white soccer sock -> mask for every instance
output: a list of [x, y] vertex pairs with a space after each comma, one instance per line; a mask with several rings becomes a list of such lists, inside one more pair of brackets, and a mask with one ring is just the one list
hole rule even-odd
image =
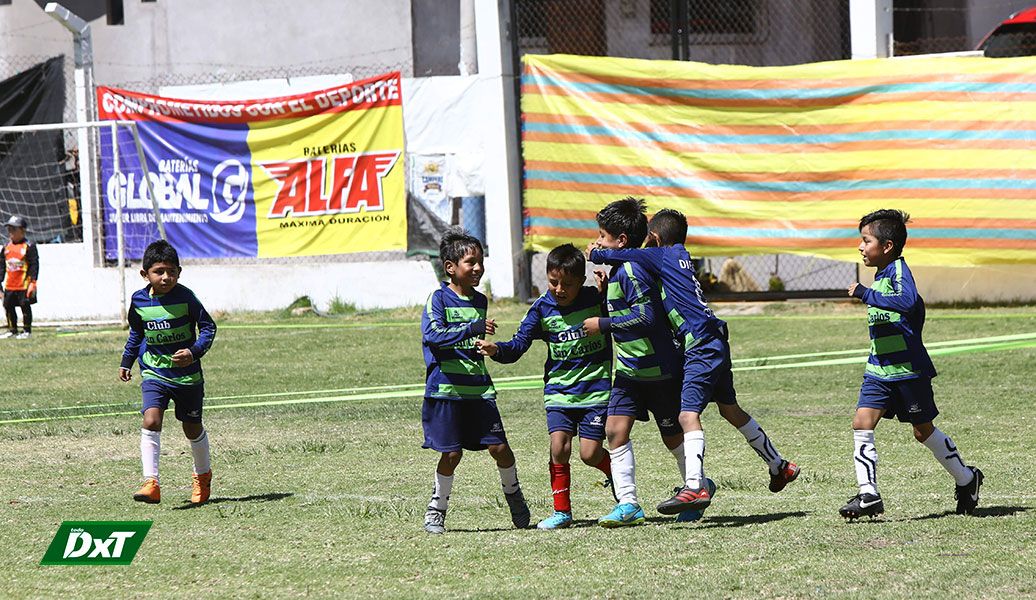
[[635, 462], [632, 441], [626, 443], [616, 448], [609, 450], [614, 491], [619, 503], [627, 503], [639, 505], [639, 500], [636, 494], [635, 471]]
[[505, 494], [511, 494], [517, 492], [520, 488], [516, 470], [516, 463], [506, 468], [502, 468], [498, 467], [502, 487]]
[[690, 488], [694, 489], [698, 489], [702, 488], [704, 475], [703, 470], [703, 461], [705, 450], [705, 445], [704, 430], [684, 432], [684, 441], [683, 445], [685, 460], [685, 485]]
[[203, 429], [202, 433], [196, 439], [190, 440], [194, 467], [194, 474], [201, 474], [208, 473], [211, 469], [209, 440], [207, 434], [207, 430]]
[[951, 439], [936, 427], [933, 432], [923, 443], [929, 448], [940, 463], [955, 479], [956, 485], [961, 486], [969, 484], [974, 476], [972, 469], [968, 468], [960, 456], [957, 448]]
[[161, 432], [148, 430], [142, 428], [141, 432], [140, 447], [144, 479], [153, 478], [157, 481], [159, 477], [160, 440]]
[[776, 474], [780, 468], [783, 458], [773, 445], [767, 435], [752, 417], [746, 424], [738, 428], [738, 429], [752, 448], [767, 464], [771, 474]]
[[874, 430], [854, 430], [854, 465], [860, 493], [866, 493], [878, 495], [877, 486], [877, 475], [878, 457], [875, 445]]
[[680, 445], [670, 451], [676, 459], [681, 481], [686, 481], [686, 462], [683, 442]]
[[435, 472], [435, 481], [432, 496], [428, 506], [443, 511], [447, 510], [449, 500], [454, 479], [453, 475], [448, 476]]

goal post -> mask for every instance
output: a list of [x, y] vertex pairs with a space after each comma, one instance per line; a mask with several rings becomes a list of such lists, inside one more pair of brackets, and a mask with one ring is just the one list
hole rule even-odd
[[[166, 239], [153, 170], [149, 166], [136, 123], [131, 121], [97, 121], [84, 123], [63, 123], [0, 127], [0, 214], [4, 222], [14, 213], [29, 220], [31, 239], [39, 244], [68, 243], [82, 244], [86, 264], [117, 269], [120, 316], [125, 325], [128, 302], [126, 286], [128, 263], [140, 258], [144, 247], [156, 239]], [[84, 162], [79, 162], [82, 141], [92, 145], [98, 160], [86, 160], [93, 152], [83, 152]]]

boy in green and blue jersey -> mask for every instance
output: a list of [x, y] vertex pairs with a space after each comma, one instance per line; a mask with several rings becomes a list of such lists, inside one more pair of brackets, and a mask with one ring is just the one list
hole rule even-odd
[[422, 422], [425, 440], [423, 446], [441, 453], [436, 470], [433, 493], [425, 514], [424, 527], [428, 533], [445, 534], [445, 518], [456, 469], [465, 449], [474, 451], [487, 449], [497, 465], [506, 501], [515, 527], [524, 528], [529, 525], [530, 514], [518, 481], [514, 454], [508, 444], [496, 402], [496, 391], [475, 342], [495, 332], [495, 322], [487, 317], [487, 298], [475, 289], [484, 273], [482, 244], [478, 239], [459, 231], [450, 230], [444, 235], [440, 243], [440, 258], [449, 279], [429, 296], [422, 318], [423, 349], [426, 366], [426, 388], [422, 411]]
[[884, 513], [883, 501], [877, 488], [876, 473], [878, 459], [874, 439], [874, 428], [882, 417], [912, 423], [915, 439], [929, 448], [940, 463], [955, 479], [956, 513], [971, 514], [976, 506], [984, 476], [981, 470], [965, 464], [955, 444], [931, 422], [940, 413], [935, 405], [931, 380], [937, 373], [921, 339], [926, 309], [902, 253], [907, 237], [908, 214], [897, 210], [878, 210], [863, 217], [859, 224], [861, 239], [859, 250], [865, 265], [877, 269], [874, 284], [871, 288], [853, 282], [847, 292], [867, 304], [871, 347], [853, 423], [854, 435], [854, 463], [860, 492], [839, 510], [847, 520]]
[[160, 439], [164, 413], [172, 400], [175, 404], [175, 415], [191, 445], [194, 467], [191, 503], [200, 504], [209, 500], [211, 480], [209, 441], [202, 422], [204, 383], [200, 360], [208, 351], [215, 337], [216, 325], [192, 291], [178, 283], [181, 270], [177, 252], [167, 241], [159, 240], [149, 245], [144, 252], [141, 276], [149, 282], [147, 286], [133, 294], [127, 316], [130, 330], [119, 370], [119, 378], [126, 383], [131, 380], [133, 362], [139, 362], [142, 380], [143, 418], [140, 443], [144, 481], [133, 500], [150, 503], [160, 503], [159, 471]]
[[770, 476], [770, 491], [779, 492], [799, 475], [799, 468], [782, 457], [758, 423], [738, 405], [734, 389], [726, 324], [715, 316], [705, 300], [695, 273], [693, 263], [684, 245], [687, 234], [687, 220], [680, 212], [664, 208], [649, 221], [647, 248], [605, 249], [590, 245], [587, 249], [588, 258], [594, 262], [616, 265], [628, 262], [639, 264], [660, 282], [662, 303], [674, 332], [682, 343], [684, 364], [680, 419], [684, 439], [685, 485], [671, 498], [659, 504], [658, 511], [663, 514], [678, 514], [689, 509], [704, 510], [711, 502], [710, 488], [703, 472], [705, 441], [700, 415], [710, 402], [716, 402], [722, 416], [739, 430], [753, 449], [768, 465]]
[[[640, 524], [644, 522], [644, 512], [637, 497], [634, 454], [630, 434], [636, 420], [647, 421], [649, 412], [653, 414], [664, 444], [676, 458], [681, 482], [684, 478], [683, 434], [679, 421], [682, 363], [677, 341], [664, 319], [665, 313], [655, 279], [636, 263], [627, 262], [612, 267], [607, 279], [607, 317], [587, 319], [583, 326], [589, 331], [601, 331], [612, 336], [616, 351], [615, 377], [610, 396], [606, 429], [610, 451], [617, 504], [611, 512], [598, 520], [606, 528]], [[641, 247], [647, 235], [646, 205], [642, 199], [628, 197], [609, 204], [596, 215], [599, 228], [598, 247], [616, 249]], [[677, 520], [686, 521], [700, 519], [701, 511], [692, 510], [681, 513]]]
[[554, 508], [554, 513], [536, 526], [540, 529], [555, 529], [567, 527], [573, 522], [570, 495], [570, 457], [573, 436], [579, 434], [579, 457], [586, 464], [597, 468], [611, 481], [610, 459], [602, 444], [611, 385], [611, 343], [607, 336], [600, 333], [588, 334], [583, 328], [584, 319], [601, 317], [603, 300], [598, 288], [583, 285], [586, 278], [586, 263], [582, 254], [574, 245], [566, 244], [553, 249], [548, 255], [546, 263], [548, 291], [535, 301], [510, 341], [495, 343], [480, 340], [476, 342], [483, 354], [500, 363], [513, 363], [528, 351], [537, 338], [547, 343], [548, 349], [544, 369], [544, 399], [550, 443], [550, 475]]

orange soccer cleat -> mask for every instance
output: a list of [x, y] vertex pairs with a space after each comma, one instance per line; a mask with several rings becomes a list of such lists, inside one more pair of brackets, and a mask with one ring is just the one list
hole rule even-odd
[[782, 491], [785, 487], [799, 476], [800, 468], [794, 463], [784, 460], [779, 467], [777, 473], [771, 473], [770, 477], [769, 490], [775, 493]]
[[135, 501], [153, 504], [160, 503], [160, 487], [157, 479], [153, 478], [146, 478], [141, 487], [132, 497]]
[[210, 497], [210, 488], [212, 473], [211, 468], [208, 472], [201, 474], [194, 474], [193, 476], [191, 500], [189, 501], [193, 504], [202, 504], [208, 501]]

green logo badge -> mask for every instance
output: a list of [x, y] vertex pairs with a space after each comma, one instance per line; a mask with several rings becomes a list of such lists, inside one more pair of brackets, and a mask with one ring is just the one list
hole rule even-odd
[[152, 521], [65, 521], [61, 525], [41, 561], [40, 565], [130, 565], [151, 526]]

